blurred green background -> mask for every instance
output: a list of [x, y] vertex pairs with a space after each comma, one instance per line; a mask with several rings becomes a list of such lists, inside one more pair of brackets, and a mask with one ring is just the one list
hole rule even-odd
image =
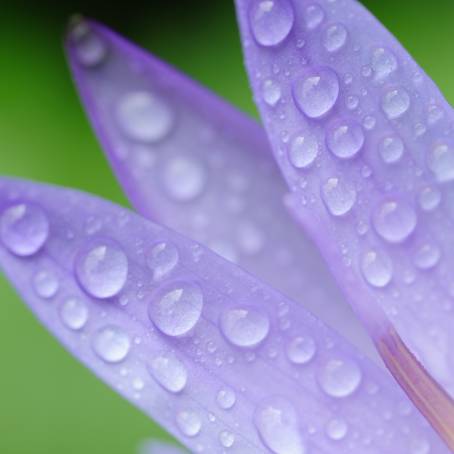
[[[83, 189], [123, 204], [127, 203], [101, 152], [81, 109], [66, 66], [61, 44], [66, 21], [71, 14], [80, 12], [104, 22], [188, 73], [245, 111], [255, 113], [243, 66], [232, 1], [228, 0], [171, 1], [167, 0], [129, 1], [116, 6], [114, 2], [75, 0], [29, 2], [12, 0], [10, 4], [0, 1], [0, 172]], [[101, 383], [64, 351], [34, 319], [4, 278], [0, 274], [0, 454], [134, 453], [141, 439], [152, 436], [166, 439], [166, 434], [138, 411]], [[435, 0], [431, 3], [415, 0], [368, 0], [364, 2], [401, 41], [439, 85], [449, 100], [454, 100], [454, 59], [452, 55], [454, 0]]]

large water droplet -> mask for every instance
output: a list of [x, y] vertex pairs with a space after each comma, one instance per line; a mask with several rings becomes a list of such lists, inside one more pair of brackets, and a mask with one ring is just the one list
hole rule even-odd
[[59, 288], [59, 282], [57, 277], [53, 271], [47, 270], [42, 270], [37, 272], [33, 278], [33, 286], [35, 291], [38, 296], [45, 299], [49, 299], [55, 296]]
[[373, 215], [373, 222], [375, 229], [380, 236], [390, 243], [399, 243], [404, 241], [415, 229], [417, 222], [416, 214], [412, 207], [404, 202], [395, 200], [390, 200], [382, 203], [375, 211]]
[[113, 325], [109, 325], [96, 332], [93, 338], [92, 343], [93, 349], [98, 356], [105, 361], [111, 363], [116, 363], [125, 359], [130, 349], [130, 341], [129, 337], [120, 327]]
[[235, 440], [235, 436], [233, 433], [224, 430], [220, 432], [219, 436], [219, 440], [222, 446], [226, 448], [229, 448], [233, 446]]
[[217, 394], [216, 400], [220, 408], [227, 410], [232, 408], [236, 402], [236, 395], [234, 391], [228, 388], [222, 388]]
[[249, 16], [250, 24], [254, 37], [259, 44], [265, 46], [274, 46], [280, 44], [289, 34], [293, 26], [294, 20], [294, 12], [290, 2], [287, 0], [254, 0], [249, 11]]
[[317, 4], [313, 4], [306, 7], [304, 14], [304, 18], [305, 20], [306, 26], [309, 30], [313, 30], [319, 26], [323, 22], [325, 15], [325, 13], [321, 6]]
[[303, 77], [297, 79], [293, 86], [293, 96], [298, 107], [308, 118], [319, 118], [327, 114], [333, 107], [338, 99], [339, 91], [339, 81], [336, 73], [330, 68], [313, 68], [306, 72]]
[[351, 210], [355, 203], [356, 199], [356, 193], [355, 189], [343, 181], [336, 178], [329, 178], [322, 186], [322, 190], [321, 192], [322, 198], [329, 212], [334, 216], [342, 216], [347, 214]]
[[347, 30], [343, 24], [337, 23], [339, 24], [334, 24], [327, 27], [324, 33], [323, 38], [323, 44], [325, 48], [328, 52], [335, 52], [341, 49], [345, 46], [347, 40], [348, 34]]
[[202, 425], [201, 420], [199, 416], [196, 412], [192, 411], [182, 410], [177, 413], [176, 420], [177, 425], [181, 432], [186, 436], [190, 437], [194, 437], [198, 435], [201, 429]]
[[147, 257], [147, 263], [153, 274], [153, 280], [157, 281], [167, 276], [176, 266], [179, 260], [179, 254], [177, 248], [172, 243], [166, 242], [159, 242], [153, 246]]
[[84, 21], [80, 21], [72, 27], [70, 34], [71, 39], [74, 45], [74, 51], [78, 62], [84, 66], [89, 67], [95, 67], [105, 60], [107, 53], [107, 45], [92, 29], [88, 23]]
[[306, 168], [313, 164], [318, 154], [319, 150], [317, 139], [311, 134], [307, 133], [308, 134], [300, 135], [296, 136], [292, 141], [289, 148], [289, 159], [293, 166], [297, 168]]
[[276, 454], [306, 454], [306, 449], [299, 430], [299, 421], [297, 413], [293, 405], [282, 397], [275, 396], [264, 400], [257, 406], [254, 416], [254, 422], [260, 436], [266, 447]]
[[389, 119], [396, 119], [400, 117], [407, 112], [410, 106], [410, 97], [407, 91], [403, 88], [399, 88], [388, 91], [384, 94], [382, 101], [382, 108], [384, 112]]
[[157, 289], [153, 296], [148, 309], [149, 316], [152, 321], [160, 331], [169, 336], [182, 336], [190, 332], [198, 322], [202, 312], [203, 306], [203, 292], [197, 284], [188, 282], [172, 282]]
[[83, 300], [78, 298], [74, 297], [65, 300], [61, 306], [60, 311], [60, 317], [65, 326], [73, 330], [78, 330], [82, 329], [85, 325], [88, 319], [88, 310], [86, 305]]
[[389, 136], [384, 138], [381, 142], [379, 146], [379, 151], [380, 155], [384, 162], [388, 164], [392, 164], [398, 162], [401, 158], [404, 152], [404, 143], [399, 137], [395, 136]]
[[392, 262], [386, 253], [373, 250], [370, 250], [364, 254], [361, 263], [361, 270], [364, 277], [369, 284], [377, 288], [385, 287], [391, 280], [393, 272]]
[[445, 144], [439, 144], [433, 147], [428, 157], [428, 163], [429, 167], [434, 174], [438, 182], [442, 183], [447, 182], [454, 180], [454, 152], [452, 148]]
[[181, 361], [173, 355], [169, 354], [162, 354], [152, 359], [149, 368], [150, 373], [159, 384], [168, 391], [174, 393], [179, 393], [185, 388], [188, 376], [187, 369]]
[[119, 100], [117, 111], [117, 120], [121, 129], [127, 137], [135, 141], [149, 143], [157, 142], [165, 138], [170, 132], [174, 123], [174, 116], [172, 111], [167, 104], [163, 100], [153, 93], [144, 91], [129, 93]]
[[75, 269], [78, 280], [83, 289], [92, 296], [103, 299], [112, 297], [118, 294], [123, 288], [127, 280], [128, 274], [128, 260], [126, 255], [118, 244], [109, 239], [97, 239], [83, 247], [76, 259]]
[[333, 154], [339, 158], [344, 159], [349, 159], [353, 157], [362, 149], [365, 139], [363, 129], [356, 121], [350, 120], [345, 120], [347, 121], [336, 122], [330, 125], [327, 134], [326, 142], [328, 147]]
[[239, 347], [248, 348], [254, 347], [258, 345], [265, 339], [269, 332], [270, 326], [269, 319], [267, 315], [255, 309], [246, 307], [236, 307], [227, 309], [222, 314], [220, 320], [221, 329], [226, 338], [234, 345]]
[[300, 365], [309, 363], [313, 358], [316, 352], [316, 346], [315, 342], [313, 338], [309, 336], [298, 336], [290, 341], [287, 345], [286, 351], [288, 359], [293, 363]]
[[383, 81], [392, 73], [396, 70], [398, 65], [396, 57], [394, 56], [392, 52], [384, 48], [378, 48], [373, 51], [372, 58], [372, 68], [374, 72], [374, 77], [376, 81]]
[[49, 221], [44, 211], [38, 205], [24, 202], [13, 205], [5, 209], [2, 213], [0, 219], [0, 237], [2, 242], [7, 249], [14, 254], [23, 257], [32, 255], [38, 252], [43, 246], [47, 240], [49, 235]]
[[330, 439], [337, 441], [343, 439], [346, 435], [348, 430], [348, 426], [345, 420], [336, 418], [329, 421], [326, 427], [326, 433]]
[[360, 384], [362, 379], [362, 372], [356, 362], [347, 358], [332, 358], [325, 362], [321, 368], [317, 372], [317, 378], [320, 386], [325, 393], [331, 397], [340, 398], [347, 397], [356, 391]]
[[207, 177], [204, 167], [197, 161], [188, 157], [182, 156], [178, 156], [169, 160], [166, 164], [163, 173], [163, 183], [168, 194], [172, 198], [177, 201], [186, 202], [192, 200], [201, 194], [205, 186]]
[[441, 251], [439, 247], [435, 244], [431, 243], [426, 243], [419, 248], [416, 253], [414, 259], [415, 265], [419, 268], [423, 270], [431, 269], [437, 265], [440, 259], [441, 255]]
[[270, 106], [274, 107], [278, 103], [281, 98], [281, 88], [279, 84], [275, 81], [270, 79], [268, 79], [263, 82], [262, 87], [262, 95], [265, 102]]

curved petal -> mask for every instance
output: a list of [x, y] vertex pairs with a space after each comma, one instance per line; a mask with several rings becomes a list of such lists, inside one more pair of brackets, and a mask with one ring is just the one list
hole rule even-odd
[[68, 350], [114, 389], [164, 426], [194, 452], [233, 453], [268, 452], [291, 454], [321, 452], [385, 454], [424, 451], [447, 453], [440, 440], [387, 374], [295, 303], [262, 284], [245, 272], [196, 243], [110, 203], [77, 191], [3, 178], [0, 182], [0, 264], [31, 309]]

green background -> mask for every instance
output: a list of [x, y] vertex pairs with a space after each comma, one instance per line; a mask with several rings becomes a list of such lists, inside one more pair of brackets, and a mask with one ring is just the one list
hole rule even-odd
[[[14, 1], [10, 4], [0, 4], [0, 173], [80, 188], [123, 204], [127, 202], [104, 158], [81, 109], [66, 66], [61, 44], [66, 21], [71, 14], [79, 12], [104, 22], [186, 72], [249, 113], [256, 115], [243, 67], [239, 40], [232, 2], [228, 0], [163, 1], [130, 1], [115, 7], [113, 2], [60, 0], [32, 2]], [[138, 411], [101, 383], [65, 351], [35, 320], [4, 278], [0, 274], [0, 454], [134, 453], [140, 440], [151, 436], [166, 438], [166, 434]], [[454, 100], [454, 58], [452, 52], [454, 13], [454, 2], [450, 0], [421, 1], [417, 0], [368, 0], [364, 2], [399, 39], [439, 85], [449, 100]]]

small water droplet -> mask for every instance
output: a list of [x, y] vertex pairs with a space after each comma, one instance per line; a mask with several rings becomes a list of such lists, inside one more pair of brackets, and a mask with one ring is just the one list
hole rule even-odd
[[372, 68], [374, 72], [374, 77], [376, 81], [382, 82], [391, 74], [397, 69], [398, 64], [396, 58], [392, 52], [384, 48], [378, 48], [373, 51], [372, 56]]
[[337, 23], [339, 24], [334, 24], [327, 27], [324, 33], [323, 38], [323, 44], [325, 48], [328, 52], [334, 52], [338, 51], [344, 47], [346, 43], [348, 35], [347, 30], [343, 24]]
[[20, 203], [7, 207], [2, 213], [0, 219], [0, 237], [2, 242], [7, 249], [15, 255], [23, 257], [30, 256], [36, 253], [43, 247], [49, 236], [49, 220], [42, 208], [36, 204], [28, 203]]
[[156, 290], [151, 299], [148, 309], [150, 319], [161, 332], [169, 336], [182, 336], [188, 334], [195, 326], [199, 320], [202, 312], [204, 299], [202, 291], [196, 283], [182, 282], [173, 282], [164, 285]]
[[179, 254], [177, 248], [172, 243], [166, 242], [160, 242], [154, 245], [147, 256], [147, 264], [153, 273], [153, 280], [156, 281], [160, 280], [167, 276], [177, 266], [179, 259]]
[[219, 407], [225, 410], [231, 409], [234, 405], [236, 402], [236, 395], [234, 391], [228, 388], [221, 388], [217, 394], [216, 399], [217, 403]]
[[260, 436], [266, 447], [276, 454], [306, 454], [306, 449], [299, 430], [299, 421], [297, 413], [293, 405], [282, 397], [275, 396], [264, 400], [257, 406], [254, 416], [254, 422]]
[[129, 337], [120, 327], [113, 325], [104, 327], [97, 331], [94, 336], [92, 342], [93, 349], [98, 356], [105, 361], [111, 363], [116, 363], [125, 359], [130, 349], [130, 341]]
[[306, 72], [302, 78], [297, 79], [293, 86], [293, 96], [298, 107], [308, 118], [319, 118], [327, 114], [333, 107], [338, 99], [339, 91], [339, 83], [337, 75], [334, 71], [328, 68], [320, 67], [322, 68], [312, 68]]
[[225, 430], [220, 432], [219, 436], [219, 440], [221, 444], [224, 448], [228, 448], [232, 447], [235, 441], [235, 435], [232, 433], [228, 431]]
[[362, 149], [365, 139], [362, 127], [355, 121], [350, 120], [345, 120], [347, 121], [336, 122], [331, 125], [328, 130], [326, 139], [328, 147], [333, 154], [339, 158], [344, 159], [349, 159], [355, 156]]
[[322, 190], [321, 192], [322, 198], [329, 212], [334, 216], [344, 216], [352, 209], [356, 201], [356, 193], [355, 189], [343, 181], [336, 178], [329, 178], [322, 186]]
[[439, 247], [435, 244], [431, 243], [426, 243], [419, 248], [416, 253], [414, 260], [417, 267], [423, 270], [431, 269], [437, 265], [440, 259], [441, 255], [441, 251]]
[[313, 358], [316, 352], [316, 346], [315, 342], [313, 338], [309, 336], [298, 336], [290, 341], [287, 345], [286, 351], [288, 359], [293, 363], [300, 365], [309, 363]]
[[431, 211], [437, 208], [441, 201], [441, 192], [437, 188], [428, 186], [423, 188], [420, 193], [418, 198], [421, 209], [425, 211]]
[[196, 412], [192, 411], [182, 410], [177, 413], [176, 420], [177, 425], [180, 430], [184, 435], [189, 437], [193, 437], [197, 436], [200, 432], [202, 425], [201, 420], [199, 416]]
[[270, 79], [268, 79], [263, 82], [262, 87], [262, 95], [265, 102], [270, 106], [274, 107], [278, 103], [281, 98], [281, 88], [279, 84], [275, 81]]
[[128, 260], [126, 255], [120, 246], [110, 239], [97, 239], [86, 244], [81, 250], [76, 258], [75, 269], [78, 281], [84, 290], [93, 297], [103, 299], [110, 298], [118, 294], [123, 288], [127, 280], [128, 274]]
[[350, 359], [346, 358], [332, 358], [325, 362], [322, 367], [318, 370], [317, 377], [320, 386], [327, 395], [337, 398], [344, 398], [354, 393], [358, 388], [362, 379], [362, 373], [357, 363]]
[[319, 26], [323, 22], [325, 15], [324, 10], [317, 4], [313, 4], [306, 7], [304, 17], [306, 26], [309, 30], [313, 30]]
[[434, 174], [438, 182], [443, 183], [448, 182], [454, 180], [454, 152], [452, 148], [445, 144], [438, 144], [432, 148], [428, 157], [428, 164], [430, 169]]
[[292, 141], [289, 148], [289, 159], [293, 166], [297, 168], [306, 168], [312, 165], [318, 155], [319, 149], [317, 140], [312, 134], [308, 133], [309, 134], [300, 135], [296, 136]]
[[287, 0], [254, 0], [249, 11], [249, 20], [253, 35], [258, 44], [265, 46], [275, 46], [281, 43], [289, 34], [292, 29], [294, 22], [294, 12], [291, 3]]
[[359, 103], [359, 99], [358, 96], [352, 95], [351, 95], [347, 97], [346, 101], [346, 105], [349, 110], [354, 110], [358, 107]]
[[74, 45], [74, 51], [78, 62], [86, 67], [95, 67], [104, 61], [107, 55], [107, 51], [108, 51], [106, 43], [95, 33], [87, 22], [79, 20], [72, 28], [70, 32], [71, 41]]
[[49, 299], [55, 296], [59, 288], [59, 282], [57, 277], [53, 271], [47, 270], [42, 270], [37, 272], [33, 278], [33, 286], [35, 291], [38, 296], [45, 299]]
[[410, 446], [410, 453], [413, 454], [429, 454], [431, 451], [430, 445], [428, 441], [424, 439], [415, 439], [411, 441]]
[[393, 164], [399, 161], [403, 155], [404, 151], [404, 143], [399, 137], [395, 136], [386, 136], [381, 142], [379, 146], [379, 152], [382, 159], [385, 163], [389, 164]]
[[172, 393], [179, 393], [186, 387], [188, 376], [187, 369], [181, 361], [172, 354], [162, 354], [153, 358], [150, 364], [149, 369], [151, 375], [163, 388]]
[[225, 337], [234, 345], [239, 347], [248, 348], [254, 347], [260, 344], [268, 335], [270, 327], [269, 319], [267, 315], [255, 309], [246, 307], [237, 307], [226, 309], [222, 314], [220, 320], [221, 329]]
[[382, 108], [388, 119], [396, 119], [400, 117], [407, 112], [410, 106], [410, 96], [407, 91], [403, 88], [399, 88], [388, 91], [384, 94], [382, 101]]
[[375, 287], [381, 288], [386, 286], [391, 280], [393, 272], [392, 262], [386, 253], [373, 250], [370, 250], [364, 254], [361, 263], [361, 270], [364, 277], [369, 284]]
[[75, 297], [66, 299], [62, 304], [60, 308], [60, 317], [65, 326], [73, 330], [79, 330], [84, 327], [88, 320], [88, 310], [86, 304], [80, 299]]
[[330, 439], [337, 441], [344, 439], [348, 431], [348, 426], [346, 422], [342, 419], [335, 418], [329, 421], [326, 427], [326, 433]]
[[404, 202], [395, 200], [389, 200], [382, 203], [375, 211], [372, 218], [374, 227], [376, 231], [382, 238], [391, 243], [400, 243], [409, 237], [416, 227], [417, 223], [417, 217], [413, 208]]

